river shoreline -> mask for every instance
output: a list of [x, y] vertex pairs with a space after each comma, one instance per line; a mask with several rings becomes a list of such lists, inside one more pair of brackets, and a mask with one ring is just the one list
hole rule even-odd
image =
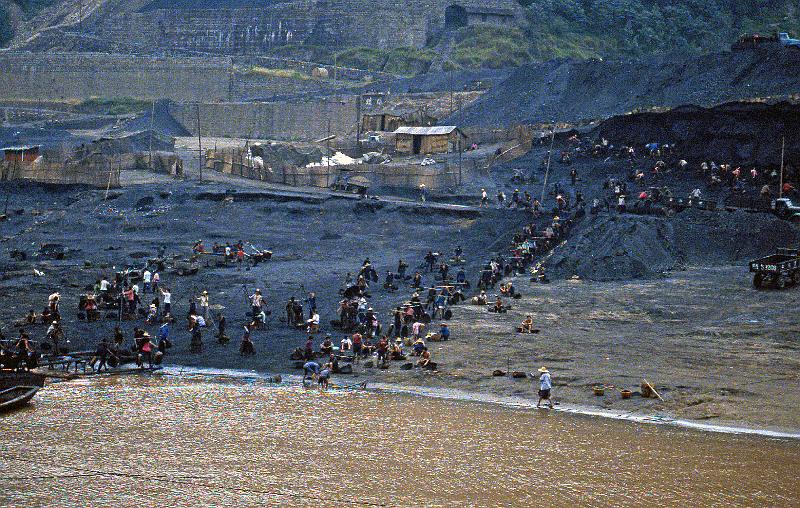
[[[629, 412], [614, 411], [567, 403], [559, 403], [552, 411], [567, 414], [631, 422], [641, 424], [665, 425], [708, 432], [757, 436], [765, 438], [800, 440], [800, 429], [784, 429], [760, 428], [740, 425], [735, 422], [720, 424], [712, 424], [676, 418], [661, 414], [632, 414], [639, 411]], [[535, 410], [535, 401], [528, 398], [467, 391], [453, 388], [443, 388], [393, 384], [367, 379], [367, 388], [359, 388], [360, 383], [336, 383], [338, 376], [334, 376], [333, 383], [337, 389], [344, 388], [421, 397], [431, 397], [440, 399], [496, 405], [512, 409]], [[283, 383], [290, 381], [295, 383], [301, 381], [301, 376], [291, 373], [272, 373], [231, 369], [218, 369], [177, 365], [166, 365], [161, 372], [167, 375], [212, 377], [245, 380], [266, 380], [273, 383], [272, 376], [280, 375]], [[551, 409], [540, 409], [545, 412]]]

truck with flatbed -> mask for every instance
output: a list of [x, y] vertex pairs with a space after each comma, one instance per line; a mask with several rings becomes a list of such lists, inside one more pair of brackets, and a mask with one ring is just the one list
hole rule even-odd
[[780, 289], [795, 285], [800, 283], [800, 249], [790, 248], [779, 248], [776, 254], [769, 255], [749, 262], [749, 271], [754, 274], [753, 279], [753, 286], [756, 288], [774, 287]]
[[783, 219], [796, 223], [800, 223], [800, 206], [794, 204], [790, 198], [781, 197], [773, 200], [771, 208], [774, 214]]
[[800, 49], [800, 40], [791, 37], [785, 31], [777, 34], [765, 36], [756, 33], [752, 34], [746, 34], [740, 37], [730, 48], [735, 51], [737, 50], [754, 49], [764, 47], [781, 47], [791, 49]]

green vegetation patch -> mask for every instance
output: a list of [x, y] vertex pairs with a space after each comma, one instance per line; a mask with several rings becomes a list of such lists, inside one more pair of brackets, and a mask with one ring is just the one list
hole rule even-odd
[[452, 62], [461, 67], [470, 68], [500, 68], [520, 65], [531, 60], [531, 46], [521, 29], [478, 24], [460, 30], [456, 37], [455, 47], [451, 56]]
[[127, 97], [125, 98], [100, 98], [94, 97], [77, 103], [73, 109], [78, 112], [85, 113], [113, 115], [124, 115], [141, 113], [151, 107], [151, 102]]

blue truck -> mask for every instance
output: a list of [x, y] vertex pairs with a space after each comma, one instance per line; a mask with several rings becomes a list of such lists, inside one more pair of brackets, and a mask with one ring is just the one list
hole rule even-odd
[[761, 47], [778, 46], [788, 48], [800, 49], [800, 40], [792, 38], [785, 31], [776, 35], [765, 36], [758, 34], [746, 34], [739, 38], [732, 46], [732, 50], [736, 50], [753, 49]]

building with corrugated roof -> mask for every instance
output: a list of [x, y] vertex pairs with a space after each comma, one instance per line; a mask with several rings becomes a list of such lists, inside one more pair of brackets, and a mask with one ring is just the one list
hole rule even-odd
[[396, 153], [413, 155], [420, 154], [429, 154], [458, 152], [464, 148], [466, 137], [461, 130], [454, 126], [434, 126], [430, 127], [401, 127], [394, 131], [395, 141], [395, 149]]

